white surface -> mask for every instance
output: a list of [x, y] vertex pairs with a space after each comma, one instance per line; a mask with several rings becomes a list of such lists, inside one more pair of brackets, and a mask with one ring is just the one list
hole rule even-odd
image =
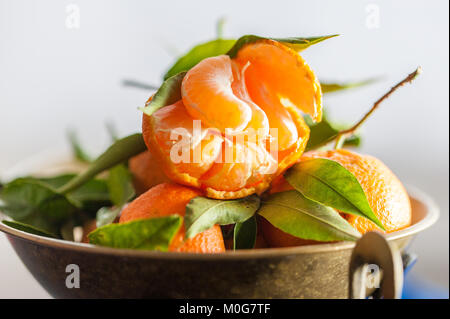
[[[0, 173], [17, 162], [44, 149], [58, 147], [66, 143], [65, 132], [68, 127], [77, 128], [83, 141], [95, 152], [108, 142], [104, 121], [113, 121], [122, 134], [139, 131], [140, 113], [135, 109], [144, 103], [150, 92], [121, 87], [121, 80], [125, 77], [159, 85], [161, 75], [175, 58], [170, 53], [173, 49], [182, 52], [195, 43], [215, 37], [215, 23], [220, 16], [227, 16], [225, 36], [234, 37], [248, 33], [275, 36], [306, 36], [338, 33], [343, 35], [305, 51], [304, 56], [321, 79], [342, 81], [383, 75], [383, 80], [375, 85], [346, 94], [333, 95], [326, 98], [325, 103], [333, 117], [351, 122], [358, 118], [384, 90], [421, 64], [425, 72], [415, 84], [404, 88], [387, 101], [364, 126], [364, 151], [383, 160], [405, 183], [418, 186], [435, 198], [441, 208], [441, 220], [433, 229], [420, 235], [412, 249], [421, 256], [413, 272], [448, 288], [448, 243], [449, 139], [448, 8], [448, 1], [331, 1], [100, 1], [34, 1], [0, 0]], [[0, 234], [0, 297], [44, 297], [48, 296], [28, 274], [4, 238]], [[78, 5], [80, 12], [80, 29], [66, 28], [66, 6], [72, 3]], [[377, 4], [380, 11], [379, 28], [371, 29], [366, 26], [367, 10], [369, 4]]]

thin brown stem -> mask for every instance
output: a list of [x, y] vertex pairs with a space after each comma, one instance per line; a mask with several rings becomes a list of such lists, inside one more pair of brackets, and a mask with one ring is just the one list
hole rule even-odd
[[335, 149], [341, 148], [346, 138], [353, 135], [365, 122], [379, 106], [386, 99], [399, 88], [407, 83], [411, 83], [422, 71], [421, 67], [419, 67], [394, 86], [386, 93], [374, 103], [371, 109], [355, 124], [351, 127], [347, 129], [341, 131], [337, 134], [333, 136], [329, 139], [317, 146], [317, 148], [324, 146], [333, 141], [336, 141], [335, 145]]

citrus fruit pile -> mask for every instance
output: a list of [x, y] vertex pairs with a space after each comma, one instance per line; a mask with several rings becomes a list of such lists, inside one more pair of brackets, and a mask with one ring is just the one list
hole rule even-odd
[[[314, 122], [320, 122], [322, 115], [322, 92], [317, 78], [298, 52], [278, 41], [265, 39], [245, 45], [231, 58], [226, 54], [203, 59], [186, 73], [181, 83], [179, 100], [158, 110], [151, 115], [143, 114], [143, 137], [149, 150], [131, 160], [131, 167], [138, 189], [143, 191], [143, 185], [150, 189], [122, 212], [121, 222], [138, 217], [150, 217], [161, 202], [166, 204], [168, 208], [159, 210], [159, 214], [184, 214], [187, 203], [183, 198], [195, 191], [197, 195], [218, 199], [234, 199], [254, 194], [271, 194], [295, 189], [283, 178], [284, 171], [299, 161], [317, 158], [325, 158], [338, 162], [354, 175], [362, 187], [371, 208], [387, 233], [409, 226], [411, 222], [411, 210], [408, 196], [401, 183], [389, 169], [377, 159], [345, 150], [327, 151], [312, 151], [302, 155], [308, 142], [310, 131], [303, 118], [306, 113]], [[317, 244], [322, 241], [300, 238], [287, 233], [273, 225], [263, 217], [258, 216], [254, 247], [280, 247]], [[190, 245], [176, 248], [174, 243], [169, 249], [175, 251], [215, 252], [224, 250], [222, 232], [215, 226], [187, 241]], [[374, 222], [364, 217], [340, 212], [342, 217], [360, 233], [381, 229]], [[173, 149], [176, 142], [171, 134], [178, 129], [188, 155], [185, 161], [174, 161]], [[178, 189], [180, 195], [159, 194], [163, 184], [165, 188]], [[198, 138], [194, 137], [194, 119], [200, 122]], [[232, 152], [231, 160], [223, 160], [228, 149]], [[227, 248], [233, 248], [232, 239], [225, 239]], [[270, 143], [276, 144], [276, 153], [270, 150]], [[172, 212], [171, 206], [180, 204], [177, 210]], [[238, 158], [247, 151], [248, 158]], [[201, 155], [195, 161], [195, 152]], [[206, 237], [197, 238], [207, 233]]]
[[[79, 241], [108, 247], [199, 253], [217, 253], [229, 250], [308, 245], [340, 241], [355, 241], [368, 231], [394, 232], [411, 225], [411, 208], [408, 194], [396, 176], [378, 159], [343, 149], [347, 145], [357, 145], [355, 132], [383, 100], [404, 84], [412, 81], [421, 70], [414, 71], [377, 101], [369, 112], [350, 129], [339, 131], [322, 114], [322, 94], [359, 85], [321, 84], [299, 52], [332, 36], [309, 38], [289, 38], [277, 39], [248, 35], [236, 40], [216, 40], [199, 45], [178, 60], [165, 77], [163, 84], [148, 100], [143, 110], [142, 132], [117, 140], [93, 162], [87, 157], [78, 144], [73, 146], [80, 160], [89, 162], [88, 168], [78, 175], [65, 175], [48, 178], [19, 178], [0, 187], [0, 209], [12, 219], [6, 222], [9, 226], [43, 236], [76, 240], [70, 229], [83, 224], [85, 233]], [[106, 177], [95, 178], [98, 174], [106, 171]], [[330, 142], [335, 142], [334, 150], [328, 148]]]

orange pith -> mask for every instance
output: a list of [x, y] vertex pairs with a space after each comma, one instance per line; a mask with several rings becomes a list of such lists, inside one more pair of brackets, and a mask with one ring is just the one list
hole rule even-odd
[[[184, 216], [186, 206], [192, 198], [203, 195], [200, 191], [183, 186], [171, 183], [163, 183], [152, 188], [137, 198], [126, 207], [122, 212], [119, 223], [121, 223], [138, 219], [160, 217], [171, 215], [177, 215]], [[169, 247], [169, 251], [203, 253], [213, 253], [225, 251], [224, 243], [222, 233], [220, 226], [216, 225], [190, 239], [185, 240], [185, 230], [183, 225], [172, 241]]]
[[[300, 160], [305, 160], [315, 158], [326, 158], [338, 162], [353, 174], [361, 185], [367, 197], [370, 206], [377, 217], [385, 228], [387, 233], [393, 232], [408, 227], [411, 223], [411, 209], [409, 197], [401, 182], [398, 179], [381, 161], [371, 156], [362, 155], [346, 150], [341, 150], [321, 151], [313, 151], [303, 154]], [[277, 229], [268, 222], [264, 223], [263, 232], [266, 240], [270, 246], [274, 247], [295, 246], [307, 244], [311, 244], [311, 241], [306, 242], [302, 239], [296, 238]], [[374, 223], [365, 218], [347, 214], [341, 214], [350, 224], [362, 234], [372, 230], [381, 231]], [[281, 175], [274, 181], [269, 193], [274, 193], [293, 189]]]
[[[245, 45], [233, 60], [225, 55], [205, 59], [188, 71], [182, 82], [181, 89], [182, 99], [174, 104], [163, 107], [150, 116], [143, 115], [143, 135], [149, 149], [155, 157], [167, 176], [174, 182], [202, 189], [208, 197], [223, 199], [239, 198], [255, 193], [260, 194], [268, 188], [272, 179], [280, 174], [299, 159], [305, 148], [309, 135], [309, 130], [300, 112], [309, 113], [314, 120], [321, 120], [321, 98], [320, 85], [312, 72], [297, 52], [277, 42], [268, 40]], [[202, 128], [194, 129], [193, 120], [198, 120]]]

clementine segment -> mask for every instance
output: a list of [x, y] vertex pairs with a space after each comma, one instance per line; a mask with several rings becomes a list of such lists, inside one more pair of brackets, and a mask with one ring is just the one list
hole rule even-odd
[[183, 101], [187, 111], [194, 119], [200, 119], [204, 124], [218, 129], [224, 133], [227, 127], [232, 132], [238, 132], [244, 129], [249, 122], [252, 116], [252, 111], [249, 105], [234, 94], [232, 87], [233, 77], [232, 62], [229, 56], [223, 55], [205, 59], [199, 63], [187, 73], [183, 80], [181, 89]]
[[255, 134], [259, 134], [259, 138], [265, 138], [268, 136], [270, 128], [268, 118], [266, 113], [255, 103], [251, 99], [247, 90], [245, 79], [245, 72], [248, 64], [241, 68], [239, 66], [236, 62], [232, 61], [233, 71], [234, 80], [232, 84], [233, 93], [240, 99], [246, 102], [252, 111], [252, 115], [250, 121], [246, 127], [245, 132], [247, 133], [251, 130], [253, 130]]
[[150, 117], [144, 115], [143, 120], [143, 135], [149, 149], [153, 151], [156, 157], [160, 159], [167, 175], [175, 181], [198, 187], [200, 184], [194, 180], [199, 178], [210, 169], [219, 154], [220, 154], [223, 140], [220, 134], [218, 135], [211, 130], [200, 129], [198, 136], [194, 136], [194, 123], [192, 119], [188, 114], [181, 100], [174, 104], [164, 107], [157, 111]]
[[227, 140], [223, 144], [222, 154], [221, 152], [222, 160], [218, 163], [214, 163], [210, 170], [200, 179], [201, 183], [209, 189], [220, 189], [226, 192], [219, 196], [227, 199], [227, 193], [234, 192], [234, 194], [248, 185], [258, 187], [258, 183], [262, 181], [266, 175], [276, 172], [277, 168], [277, 163], [267, 151], [263, 145], [244, 141], [243, 145], [236, 143], [232, 143]]
[[[172, 183], [163, 183], [152, 188], [131, 202], [122, 212], [119, 223], [123, 223], [137, 219], [159, 217], [171, 215], [185, 216], [185, 208], [189, 201], [195, 197], [203, 195], [200, 191]], [[172, 241], [169, 247], [169, 251], [203, 253], [213, 253], [225, 251], [224, 243], [220, 226], [216, 225], [209, 229], [189, 239], [184, 240], [185, 230], [183, 225]]]
[[281, 103], [279, 99], [274, 92], [270, 92], [266, 86], [260, 86], [257, 93], [252, 92], [253, 99], [261, 108], [265, 113], [269, 120], [269, 127], [277, 129], [277, 139], [278, 149], [282, 151], [287, 149], [297, 141], [299, 137], [295, 123], [289, 111]]

